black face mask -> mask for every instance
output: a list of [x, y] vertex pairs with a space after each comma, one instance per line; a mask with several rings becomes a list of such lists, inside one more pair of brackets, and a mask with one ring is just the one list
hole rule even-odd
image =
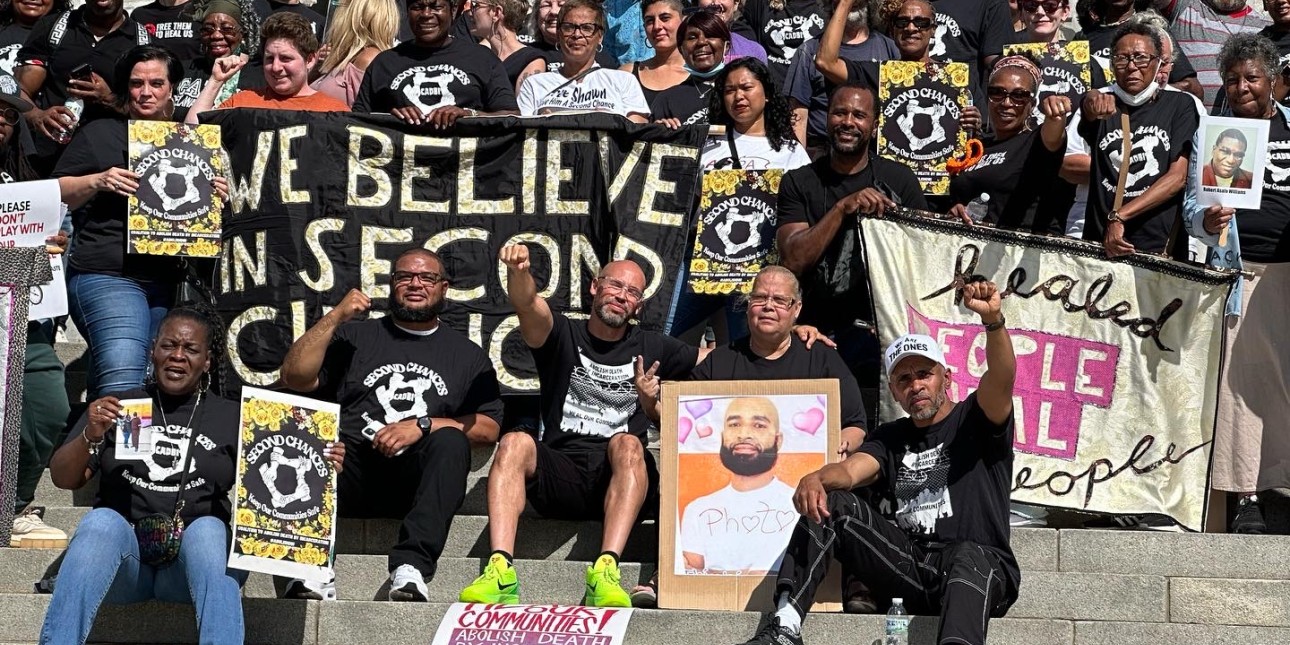
[[724, 467], [736, 475], [743, 476], [755, 476], [763, 474], [771, 470], [777, 461], [778, 447], [769, 447], [752, 456], [737, 455], [727, 446], [723, 443], [720, 450], [720, 460]]

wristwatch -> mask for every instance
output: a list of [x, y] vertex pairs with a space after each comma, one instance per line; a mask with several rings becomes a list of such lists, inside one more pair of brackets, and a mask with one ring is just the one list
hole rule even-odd
[[1119, 216], [1119, 210], [1111, 210], [1108, 214], [1107, 219], [1108, 223], [1117, 221], [1121, 223], [1126, 223], [1126, 220]]
[[416, 422], [418, 428], [422, 431], [423, 435], [429, 435], [433, 430], [430, 417], [419, 417]]

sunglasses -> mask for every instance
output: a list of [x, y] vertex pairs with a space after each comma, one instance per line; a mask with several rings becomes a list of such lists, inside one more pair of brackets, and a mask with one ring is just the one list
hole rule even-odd
[[934, 26], [934, 21], [926, 17], [916, 17], [912, 18], [904, 16], [898, 16], [892, 20], [892, 27], [898, 30], [903, 30], [908, 28], [911, 24], [916, 27], [919, 31], [924, 31], [930, 29]]
[[18, 125], [21, 115], [21, 114], [17, 109], [10, 107], [0, 110], [0, 119], [5, 125], [14, 126]]
[[1062, 0], [1023, 0], [1019, 3], [1019, 7], [1024, 11], [1033, 13], [1038, 11], [1041, 6], [1047, 14], [1052, 14], [1060, 10], [1069, 7], [1068, 3]]
[[987, 97], [990, 102], [1000, 104], [1007, 100], [1016, 105], [1020, 105], [1032, 100], [1033, 95], [1027, 91], [1018, 89], [1010, 91], [998, 86], [992, 86], [987, 88]]

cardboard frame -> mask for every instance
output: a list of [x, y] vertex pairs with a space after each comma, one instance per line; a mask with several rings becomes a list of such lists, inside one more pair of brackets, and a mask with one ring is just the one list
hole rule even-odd
[[[737, 397], [820, 397], [824, 408], [823, 428], [826, 432], [825, 443], [820, 465], [837, 461], [836, 449], [840, 440], [841, 403], [837, 379], [802, 379], [804, 380], [669, 382], [662, 385], [660, 416], [661, 441], [659, 545], [659, 608], [740, 611], [769, 611], [774, 607], [772, 598], [776, 574], [676, 574], [679, 555], [678, 543], [682, 520], [680, 504], [681, 486], [681, 407], [683, 400], [695, 398], [725, 399]], [[840, 607], [840, 571], [836, 565], [821, 586], [815, 605], [816, 609], [835, 610]], [[781, 433], [794, 426], [795, 421], [780, 415]], [[802, 472], [786, 484], [795, 487]]]

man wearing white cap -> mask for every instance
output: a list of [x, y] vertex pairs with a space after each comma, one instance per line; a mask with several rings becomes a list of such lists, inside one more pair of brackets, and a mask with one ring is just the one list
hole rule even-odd
[[[1016, 597], [1021, 575], [1009, 543], [1009, 499], [1013, 458], [1012, 392], [1016, 368], [1015, 356], [1000, 308], [1001, 296], [995, 284], [983, 281], [965, 284], [959, 292], [963, 306], [978, 314], [984, 326], [986, 366], [977, 390], [958, 403], [948, 399], [952, 375], [936, 339], [916, 333], [900, 337], [883, 353], [890, 394], [910, 416], [878, 427], [854, 455], [802, 478], [793, 499], [801, 516], [782, 562], [775, 592], [778, 611], [748, 645], [802, 645], [801, 623], [834, 556], [863, 580], [877, 598], [902, 598], [912, 614], [940, 613], [939, 643], [985, 644], [988, 618], [1003, 616]], [[895, 524], [882, 518], [876, 509], [851, 491], [859, 486], [878, 486], [882, 494], [895, 500]]]

